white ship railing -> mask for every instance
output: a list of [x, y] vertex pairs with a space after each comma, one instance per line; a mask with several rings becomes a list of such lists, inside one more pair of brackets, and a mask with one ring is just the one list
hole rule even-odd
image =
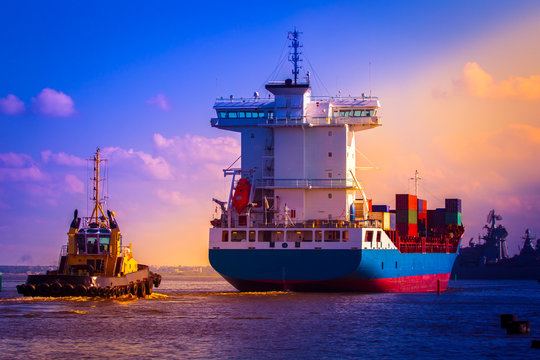
[[261, 188], [354, 188], [355, 186], [354, 180], [350, 179], [257, 179], [255, 182], [256, 187]]
[[306, 116], [298, 118], [266, 119], [266, 125], [278, 125], [276, 126], [284, 125], [342, 125], [346, 124], [357, 125], [370, 125], [375, 126], [381, 124], [381, 120], [380, 116], [352, 117], [313, 117]]

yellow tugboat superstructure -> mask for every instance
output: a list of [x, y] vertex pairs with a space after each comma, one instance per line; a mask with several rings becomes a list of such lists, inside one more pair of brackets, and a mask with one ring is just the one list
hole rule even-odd
[[113, 211], [108, 210], [105, 214], [102, 203], [100, 171], [101, 165], [105, 160], [100, 158], [100, 152], [98, 148], [93, 158], [93, 189], [92, 198], [94, 206], [90, 217], [81, 219], [76, 209], [68, 233], [68, 241], [67, 246], [63, 246], [61, 251], [58, 269], [53, 271], [48, 271], [46, 275], [29, 275], [26, 284], [17, 286], [18, 292], [26, 296], [89, 296], [116, 297], [130, 294], [141, 297], [151, 293], [153, 286], [159, 286], [162, 276], [150, 272], [148, 266], [140, 264], [133, 258], [132, 246], [123, 246], [121, 233]]

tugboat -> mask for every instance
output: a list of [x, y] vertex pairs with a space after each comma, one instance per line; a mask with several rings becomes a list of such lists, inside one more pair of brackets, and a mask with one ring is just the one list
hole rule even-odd
[[491, 210], [487, 217], [487, 223], [484, 227], [487, 234], [479, 238], [476, 244], [473, 237], [469, 242], [469, 246], [461, 249], [453, 267], [452, 276], [461, 280], [474, 280], [478, 279], [487, 280], [540, 280], [540, 240], [537, 240], [536, 248], [532, 245], [536, 237], [531, 236], [530, 230], [526, 229], [525, 234], [522, 238], [524, 242], [519, 254], [512, 257], [508, 255], [506, 240], [508, 233], [505, 227], [497, 222], [503, 220], [502, 216], [495, 213], [495, 210]]
[[98, 147], [93, 159], [93, 195], [94, 207], [90, 217], [81, 219], [78, 215], [78, 211], [74, 210], [74, 216], [69, 228], [67, 245], [62, 246], [57, 270], [49, 271], [43, 275], [29, 275], [25, 284], [17, 285], [17, 293], [27, 296], [59, 297], [63, 296], [118, 297], [130, 295], [142, 298], [152, 293], [153, 286], [159, 287], [161, 280], [161, 276], [150, 271], [148, 266], [140, 264], [133, 258], [131, 245], [122, 247], [122, 236], [114, 212], [107, 210], [106, 216], [102, 204], [103, 197], [100, 193], [100, 166], [105, 160], [100, 158], [100, 151]]

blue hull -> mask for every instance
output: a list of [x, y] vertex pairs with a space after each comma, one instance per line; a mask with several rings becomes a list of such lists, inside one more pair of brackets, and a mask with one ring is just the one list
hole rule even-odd
[[211, 266], [240, 291], [258, 291], [281, 290], [308, 291], [404, 292], [445, 290], [456, 254], [438, 253], [401, 253], [397, 250], [291, 250], [269, 249], [248, 250], [210, 249], [209, 254]]

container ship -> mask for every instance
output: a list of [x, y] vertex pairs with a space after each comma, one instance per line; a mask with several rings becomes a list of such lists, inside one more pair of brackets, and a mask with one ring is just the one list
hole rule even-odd
[[461, 199], [446, 199], [445, 207], [428, 211], [426, 200], [418, 199], [417, 195], [397, 194], [395, 210], [386, 205], [375, 205], [367, 196], [355, 173], [357, 166], [357, 133], [381, 126], [379, 98], [364, 95], [343, 97], [312, 97], [308, 72], [305, 81], [299, 82], [301, 46], [297, 30], [289, 33], [290, 45], [289, 59], [293, 64], [292, 78], [268, 83], [265, 87], [271, 95], [264, 99], [256, 92], [252, 98], [219, 98], [214, 105], [216, 117], [211, 119], [211, 126], [241, 133], [241, 167], [224, 169], [224, 175], [232, 177], [228, 201], [213, 199], [221, 209], [211, 223], [209, 234], [209, 259], [212, 266], [221, 276], [240, 291], [272, 291], [433, 292], [446, 290], [464, 229], [461, 220]]

